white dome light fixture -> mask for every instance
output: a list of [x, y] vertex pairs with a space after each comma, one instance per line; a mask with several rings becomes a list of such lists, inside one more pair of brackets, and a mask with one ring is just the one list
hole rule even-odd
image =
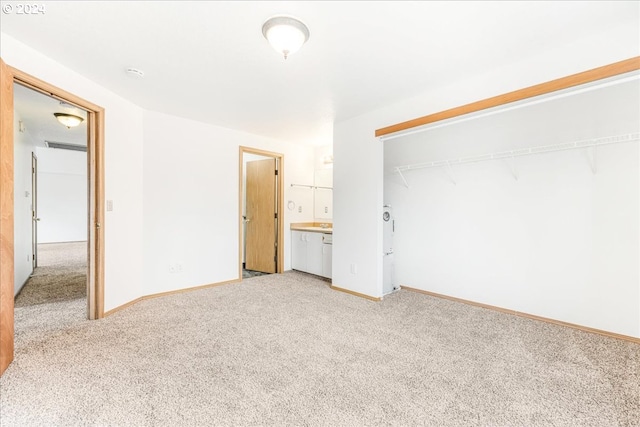
[[267, 39], [274, 49], [283, 55], [286, 60], [289, 55], [297, 52], [309, 38], [309, 30], [305, 24], [299, 20], [295, 18], [287, 16], [276, 16], [267, 20], [262, 27], [262, 32], [265, 38]]
[[83, 118], [72, 114], [62, 113], [54, 113], [54, 115], [59, 122], [68, 128], [75, 127], [81, 124], [84, 120]]

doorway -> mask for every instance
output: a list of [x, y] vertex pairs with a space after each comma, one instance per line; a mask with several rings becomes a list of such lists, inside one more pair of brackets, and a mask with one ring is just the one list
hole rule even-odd
[[[37, 317], [39, 313], [51, 311], [50, 304], [56, 303], [55, 310], [60, 319], [81, 318], [87, 297], [87, 134], [86, 111], [21, 85], [14, 83], [14, 115], [18, 125], [14, 132], [14, 259], [15, 310], [28, 313], [37, 306], [39, 310], [28, 317]], [[60, 123], [56, 118], [56, 114], [64, 120], [73, 118], [73, 122]], [[16, 323], [16, 333], [20, 332]]]
[[284, 165], [284, 156], [280, 154], [246, 147], [240, 147], [240, 201], [239, 205], [241, 214], [239, 238], [240, 256], [239, 278], [246, 278], [264, 274], [279, 273], [283, 271], [284, 259], [282, 203], [283, 197]]
[[104, 211], [104, 109], [72, 94], [7, 65], [0, 59], [0, 142], [0, 375], [4, 372], [13, 359], [14, 351], [14, 275], [15, 271], [14, 252], [15, 247], [14, 234], [14, 104], [14, 83], [24, 86], [86, 111], [87, 115], [87, 190], [88, 196], [87, 225], [87, 319], [97, 319], [104, 316], [104, 236], [102, 227]]

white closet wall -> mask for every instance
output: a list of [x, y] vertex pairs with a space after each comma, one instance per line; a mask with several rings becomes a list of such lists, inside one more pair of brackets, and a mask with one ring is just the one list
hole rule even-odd
[[396, 222], [394, 242], [396, 276], [398, 284], [558, 320], [636, 337], [640, 337], [639, 232], [639, 156], [637, 140], [603, 146], [529, 155], [506, 160], [493, 160], [404, 171], [402, 176], [395, 171], [396, 167], [445, 160], [452, 160], [511, 150], [623, 135], [630, 139], [640, 131], [640, 86], [637, 79], [465, 121], [460, 121], [385, 142], [385, 203], [393, 205]]

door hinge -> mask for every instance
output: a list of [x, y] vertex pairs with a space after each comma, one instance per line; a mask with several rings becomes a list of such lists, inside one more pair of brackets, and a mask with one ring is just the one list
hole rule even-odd
[[35, 260], [35, 254], [32, 255], [32, 260]]
[[275, 175], [278, 176], [278, 171], [276, 168], [275, 173]]
[[274, 216], [275, 219], [278, 219], [278, 213], [275, 213]]

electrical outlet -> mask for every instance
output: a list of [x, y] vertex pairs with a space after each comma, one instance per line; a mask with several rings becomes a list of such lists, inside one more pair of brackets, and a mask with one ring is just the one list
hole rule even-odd
[[298, 212], [301, 213], [302, 213], [302, 206], [298, 206]]
[[106, 200], [106, 210], [109, 211], [113, 211], [113, 201], [111, 200]]
[[328, 208], [329, 207], [325, 206], [324, 211], [324, 213], [328, 213]]
[[174, 273], [178, 270], [176, 270], [176, 265], [174, 264], [170, 264], [169, 267], [169, 271], [170, 273]]

